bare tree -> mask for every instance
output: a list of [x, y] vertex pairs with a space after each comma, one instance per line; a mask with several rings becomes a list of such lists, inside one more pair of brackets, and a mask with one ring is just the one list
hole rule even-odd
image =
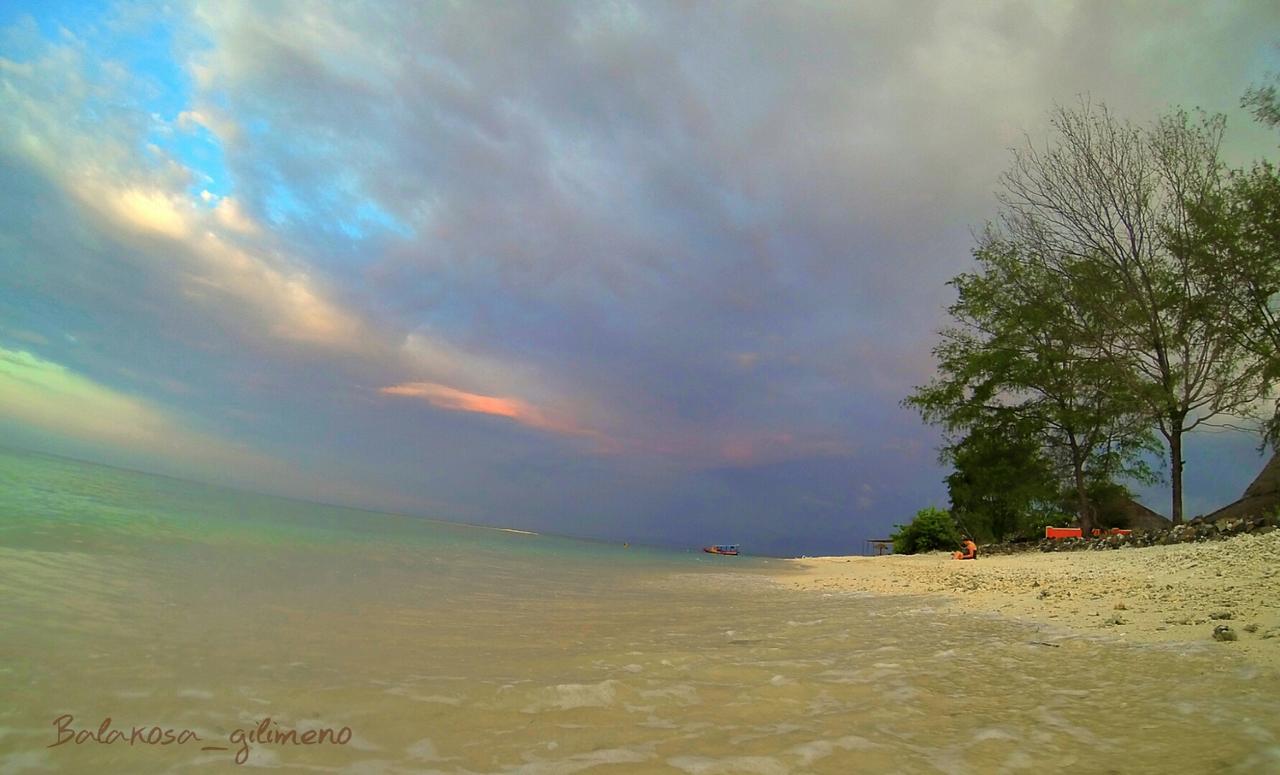
[[1137, 399], [1166, 442], [1170, 453], [1171, 515], [1175, 523], [1183, 521], [1183, 435], [1219, 417], [1244, 414], [1265, 389], [1263, 377], [1232, 334], [1212, 277], [1184, 251], [1173, 248], [1193, 236], [1192, 212], [1221, 188], [1224, 172], [1218, 154], [1225, 123], [1223, 116], [1200, 116], [1194, 120], [1184, 111], [1173, 111], [1148, 127], [1138, 127], [1114, 117], [1105, 106], [1085, 101], [1076, 109], [1058, 108], [1051, 117], [1056, 141], [1042, 148], [1030, 143], [1015, 152], [1013, 167], [1002, 176], [1000, 233], [1004, 240], [1019, 247], [1019, 254], [1048, 272], [1074, 278], [1069, 286], [1088, 290], [1069, 300], [1093, 351], [1126, 374], [1122, 389]]

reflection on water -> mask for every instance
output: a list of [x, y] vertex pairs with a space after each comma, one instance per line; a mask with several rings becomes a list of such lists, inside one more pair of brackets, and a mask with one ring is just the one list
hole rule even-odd
[[[768, 561], [662, 553], [465, 527], [263, 498], [35, 455], [0, 452], [0, 771], [147, 772], [224, 771], [244, 747], [248, 766], [342, 772], [669, 772], [676, 773], [897, 772], [1280, 772], [1280, 684], [1213, 650], [1121, 646], [942, 612], [918, 600], [803, 594], [772, 587], [761, 573]], [[155, 727], [194, 731], [201, 741], [182, 745], [66, 744], [49, 749], [60, 715], [73, 714], [75, 729]], [[244, 741], [263, 722], [275, 730], [351, 729], [347, 744], [302, 745]]]

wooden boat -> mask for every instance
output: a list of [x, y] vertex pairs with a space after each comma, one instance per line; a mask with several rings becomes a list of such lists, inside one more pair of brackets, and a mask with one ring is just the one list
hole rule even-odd
[[703, 551], [707, 553], [725, 555], [735, 556], [739, 554], [739, 546], [735, 544], [724, 544], [720, 545], [713, 545], [704, 547]]

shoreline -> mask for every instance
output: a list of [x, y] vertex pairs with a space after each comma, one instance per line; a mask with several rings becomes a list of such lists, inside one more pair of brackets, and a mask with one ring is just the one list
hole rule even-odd
[[[949, 553], [787, 559], [787, 571], [773, 575], [775, 583], [803, 591], [831, 593], [853, 592], [913, 596], [938, 596], [961, 610], [1065, 629], [1077, 634], [1142, 644], [1183, 643], [1211, 646], [1273, 672], [1280, 672], [1280, 530], [1261, 535], [1241, 535], [1222, 541], [1107, 550], [980, 555], [976, 561], [955, 561]], [[1237, 639], [1231, 642], [1215, 642], [1214, 628], [1226, 624]]]

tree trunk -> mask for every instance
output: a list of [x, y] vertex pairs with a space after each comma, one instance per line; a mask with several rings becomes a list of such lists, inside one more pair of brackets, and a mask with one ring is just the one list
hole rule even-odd
[[1076, 465], [1073, 472], [1076, 487], [1078, 519], [1083, 535], [1089, 537], [1095, 524], [1092, 506], [1089, 500], [1086, 482], [1082, 466]]
[[1169, 442], [1171, 457], [1171, 471], [1172, 493], [1171, 518], [1173, 525], [1182, 524], [1183, 520], [1182, 476], [1183, 472], [1183, 463], [1181, 447], [1181, 417], [1172, 425], [1173, 429], [1169, 436]]

